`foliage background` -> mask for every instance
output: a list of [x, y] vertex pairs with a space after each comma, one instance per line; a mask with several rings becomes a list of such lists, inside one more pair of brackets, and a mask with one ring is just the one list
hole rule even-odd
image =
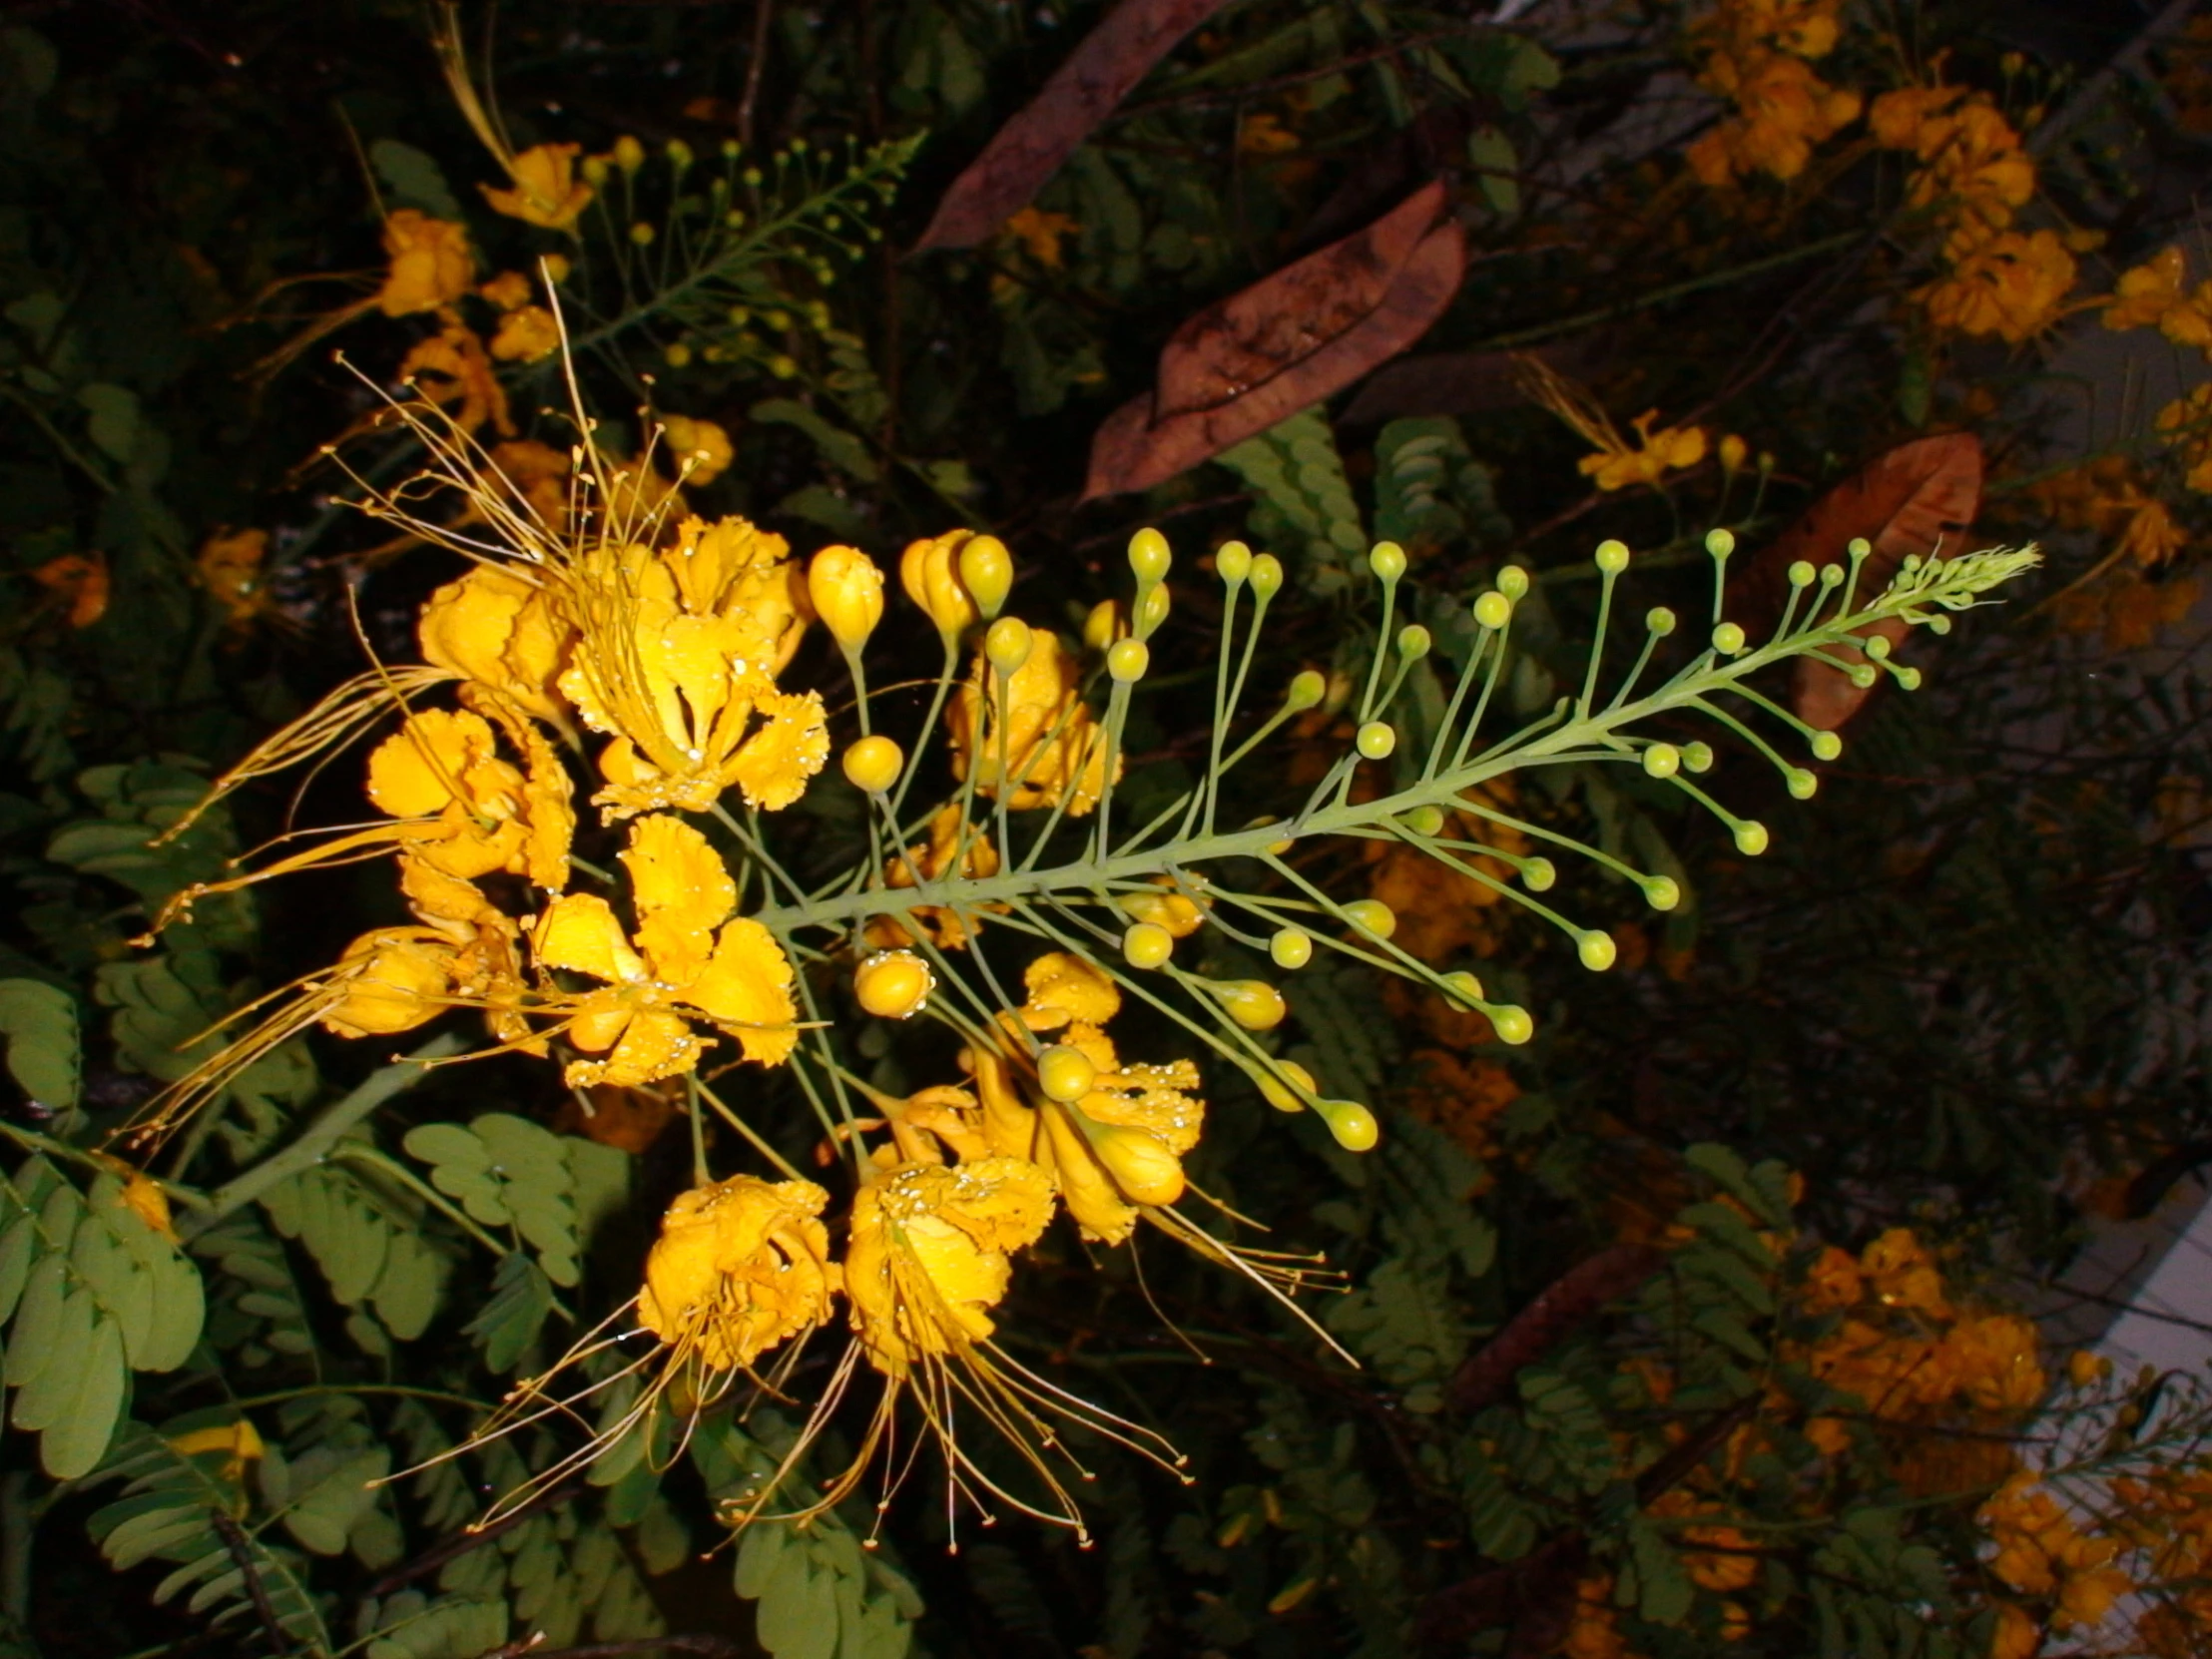
[[[1036, 1344], [1195, 1453], [1194, 1491], [1106, 1463], [1093, 1552], [1007, 1527], [947, 1557], [922, 1481], [893, 1514], [890, 1555], [919, 1586], [928, 1652], [1400, 1652], [1438, 1593], [1564, 1541], [1641, 1576], [1632, 1639], [1654, 1653], [1708, 1651], [1728, 1615], [1641, 1520], [1632, 1469], [1732, 1396], [1714, 1325], [1660, 1296], [1583, 1331], [1477, 1417], [1441, 1405], [1458, 1365], [1574, 1263], [1667, 1238], [1677, 1214], [1771, 1158], [1799, 1174], [1806, 1249], [1914, 1226], [1991, 1303], [2066, 1262], [2092, 1212], [2146, 1209], [2212, 1136], [2202, 1063], [2201, 690], [2186, 651], [2145, 651], [2159, 619], [2187, 618], [2200, 496], [2142, 400], [2101, 407], [2074, 453], [2080, 386], [2050, 368], [2093, 311], [2012, 342], [1937, 328], [1911, 299], [1931, 269], [1896, 159], [1846, 136], [1807, 177], [1701, 189], [1681, 155], [1721, 108], [1696, 83], [1695, 7], [1538, 5], [1506, 28], [1465, 8], [1247, 0], [1210, 18], [1071, 159], [1022, 231], [968, 252], [907, 253], [941, 193], [1100, 13], [1089, 5], [876, 0], [851, 6], [555, 4], [503, 11], [488, 58], [515, 143], [645, 141], [641, 189], [663, 190], [665, 143], [771, 151], [921, 141], [886, 208], [848, 215], [828, 281], [804, 259], [746, 267], [749, 318], [653, 305], [586, 365], [601, 410], [619, 424], [640, 398], [728, 428], [737, 457], [700, 504], [878, 555], [963, 519], [1016, 547], [1026, 614], [1072, 622], [1114, 587], [1128, 530], [1159, 521], [1189, 550], [1246, 532], [1302, 557], [1273, 651], [1356, 671], [1371, 601], [1332, 530], [1405, 540], [1441, 619], [1509, 554], [1538, 571], [1564, 676], [1589, 628], [1588, 548], [1604, 533], [1654, 553], [1655, 587], [1700, 574], [1675, 554], [1720, 521], [1755, 548], [1891, 441], [1965, 428], [1992, 457], [1984, 532], [2047, 543], [2045, 586], [1944, 646], [1928, 695], [1880, 701], [1815, 803], [1765, 801], [1749, 768], [1730, 776], [1779, 833], [1767, 859], [1741, 860], [1711, 827], [1574, 779], [1535, 803], [1551, 820], [1665, 851], [1698, 897], [1663, 923], [1593, 881], [1575, 896], [1618, 934], [1624, 969], [1589, 977], [1557, 940], [1473, 907], [1422, 912], [1438, 951], [1470, 947], [1542, 1018], [1539, 1042], [1512, 1054], [1353, 973], [1293, 988], [1302, 1039], [1384, 1112], [1387, 1148], [1362, 1163], [1223, 1086], [1203, 1169], [1212, 1186], [1335, 1260], [1357, 1288], [1326, 1320], [1369, 1366], [1356, 1375], [1227, 1286], [1148, 1257], [1149, 1290], [1067, 1248], [1036, 1263], [1013, 1304]], [[303, 327], [381, 280], [378, 204], [465, 212], [490, 273], [554, 246], [474, 201], [494, 167], [453, 107], [412, 4], [242, 4], [15, 6], [0, 40], [0, 502], [6, 910], [0, 976], [64, 991], [85, 1044], [80, 1139], [141, 1101], [203, 1019], [330, 959], [351, 934], [398, 915], [373, 875], [328, 872], [215, 908], [158, 959], [129, 949], [147, 905], [279, 826], [276, 790], [156, 857], [140, 832], [359, 661], [355, 634], [404, 661], [416, 606], [451, 564], [342, 509], [319, 449], [368, 412], [371, 394], [320, 346], [272, 361]], [[337, 1642], [371, 1638], [396, 1565], [433, 1553], [470, 1512], [461, 1482], [363, 1506], [348, 1493], [466, 1425], [399, 1387], [488, 1399], [519, 1359], [467, 1324], [494, 1271], [462, 1241], [416, 1350], [408, 1312], [337, 1280], [358, 1233], [451, 1232], [388, 1183], [334, 1222], [280, 1213], [194, 1242], [222, 1360], [136, 1381], [139, 1421], [270, 1395], [301, 1500], [251, 1511]], [[1193, 311], [1355, 229], [1440, 174], [1471, 240], [1466, 282], [1416, 352], [1273, 441], [1135, 496], [1079, 501], [1091, 437]], [[2083, 256], [2082, 295], [2165, 247], [2203, 174], [2203, 40], [2162, 17], [2165, 45], [2104, 76], [2147, 17], [1960, 5], [1860, 7], [1826, 75], [1873, 89], [1927, 69], [1996, 94], [2035, 138], [2042, 215], [2105, 240]], [[1973, 1498], [1920, 1506], [1871, 1440], [1756, 1586], [1750, 1651], [1884, 1651], [1902, 1583], [1971, 1652], [1992, 1632]], [[665, 1628], [752, 1640], [724, 1558], [675, 1564], [712, 1541], [704, 1461], [654, 1503], [590, 1491], [499, 1544], [498, 1571], [420, 1585], [515, 1607], [517, 1637], [561, 1575], [594, 1586], [606, 1640]], [[140, 1565], [118, 1596], [85, 1522], [117, 1490], [50, 1486], [28, 1433], [0, 1445], [0, 1614], [27, 1653], [191, 1652], [202, 1618], [142, 1603], [168, 1569]], [[1573, 432], [1520, 395], [1503, 350], [1535, 344], [1622, 414], [1651, 406], [1744, 437], [1773, 464], [1614, 494], [1589, 487]], [[382, 1057], [318, 1042], [236, 1091], [206, 1156], [242, 1166]], [[2110, 531], [2044, 487], [2097, 455], [2125, 459], [2179, 527], [2172, 556], [2109, 568]], [[653, 1214], [687, 1180], [689, 1147], [639, 1131], [614, 1217], [589, 1237], [587, 1292], [633, 1281]], [[498, 1111], [575, 1131], [546, 1073], [503, 1061], [410, 1090], [395, 1128]], [[1491, 1652], [1569, 1637], [1551, 1568], [1475, 1619]], [[1136, 747], [1165, 796], [1205, 736], [1157, 702]], [[386, 375], [424, 324], [368, 313], [331, 341]], [[215, 579], [210, 539], [251, 527], [271, 534], [251, 592]], [[1800, 1339], [1768, 1291], [1729, 1316], [1765, 1359]], [[1623, 1382], [1650, 1351], [1710, 1390], [1665, 1404]], [[1209, 598], [1194, 584], [1157, 652], [1203, 661]], [[850, 796], [809, 800], [824, 863], [851, 844]], [[306, 792], [307, 819], [345, 822], [352, 784], [334, 772]], [[803, 1586], [864, 1580], [857, 1553], [825, 1543]], [[76, 617], [83, 554], [105, 563], [105, 612]], [[1146, 1294], [1214, 1358], [1201, 1385]], [[522, 368], [510, 391], [526, 430], [549, 385]], [[216, 1643], [280, 1640], [249, 1607]], [[1761, 1268], [1779, 1286], [1807, 1271], [1785, 1243]], [[9, 1123], [58, 1128], [29, 1094]]]

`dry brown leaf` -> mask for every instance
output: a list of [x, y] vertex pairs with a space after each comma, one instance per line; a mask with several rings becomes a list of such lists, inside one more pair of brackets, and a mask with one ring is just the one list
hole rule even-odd
[[[1858, 580], [1857, 595], [1864, 601], [1882, 592], [1907, 556], [1955, 553], [1978, 508], [1984, 468], [1981, 445], [1972, 433], [1953, 433], [1914, 440], [1887, 451], [1813, 504], [1791, 529], [1746, 566], [1731, 598], [1730, 613], [1756, 634], [1774, 622], [1783, 607], [1790, 564], [1802, 559], [1818, 567], [1847, 561], [1850, 541], [1864, 537], [1874, 548]], [[1813, 659], [1800, 659], [1795, 672], [1791, 705], [1799, 717], [1820, 730], [1839, 731], [1873, 694], [1853, 685], [1846, 672]], [[1899, 620], [1869, 628], [1897, 645], [1910, 630]], [[1834, 655], [1846, 661], [1865, 661], [1854, 647], [1838, 647]]]
[[1443, 186], [1433, 182], [1372, 226], [1292, 265], [1186, 320], [1163, 348], [1157, 389], [1126, 404], [1104, 422], [1095, 437], [1084, 499], [1149, 487], [1186, 470], [1334, 393], [1413, 343], [1440, 316], [1457, 291], [1465, 267], [1464, 239], [1455, 221], [1437, 219], [1445, 204]]
[[985, 151], [949, 187], [915, 249], [971, 248], [985, 241], [1001, 223], [1028, 204], [1077, 147], [1165, 55], [1221, 5], [1224, 0], [1125, 0], [1077, 46], [1034, 99], [996, 132]]

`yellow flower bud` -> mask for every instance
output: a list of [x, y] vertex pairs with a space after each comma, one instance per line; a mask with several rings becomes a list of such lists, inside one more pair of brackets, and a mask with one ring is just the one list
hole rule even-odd
[[1347, 1100], [1323, 1100], [1316, 1102], [1315, 1109], [1323, 1118], [1333, 1135], [1346, 1150], [1360, 1152], [1371, 1150], [1379, 1141], [1379, 1127], [1373, 1112], [1363, 1104]]
[[1097, 1077], [1097, 1066], [1080, 1050], [1067, 1044], [1058, 1044], [1044, 1050], [1038, 1057], [1037, 1068], [1040, 1087], [1049, 1098], [1064, 1103], [1078, 1102], [1092, 1089]]
[[1165, 621], [1171, 605], [1169, 589], [1163, 584], [1151, 587], [1144, 592], [1138, 603], [1134, 633], [1140, 640], [1149, 638]]
[[849, 653], [858, 651], [880, 621], [883, 610], [883, 574], [865, 554], [845, 545], [823, 548], [810, 563], [807, 575], [809, 595], [816, 610], [842, 650]]
[[1118, 684], [1130, 684], [1142, 678], [1149, 668], [1149, 649], [1142, 640], [1131, 638], [1116, 641], [1107, 651], [1107, 664], [1110, 677]]
[[900, 564], [900, 583], [911, 600], [929, 616], [943, 638], [954, 640], [979, 617], [978, 607], [956, 570], [956, 552], [970, 538], [967, 531], [953, 531], [939, 537], [914, 541], [903, 552]]
[[1123, 955], [1130, 965], [1143, 969], [1154, 969], [1164, 964], [1172, 954], [1174, 939], [1167, 929], [1153, 922], [1138, 922], [1129, 927], [1124, 934]]
[[1237, 1024], [1248, 1030], [1268, 1030], [1281, 1023], [1287, 1012], [1285, 1000], [1275, 987], [1263, 981], [1219, 981], [1214, 988], [1224, 1009]]
[[1028, 660], [1034, 643], [1032, 630], [1019, 618], [1003, 617], [992, 623], [985, 635], [984, 652], [993, 670], [1001, 676], [1011, 677], [1021, 669]]
[[1140, 1129], [1119, 1126], [1086, 1124], [1086, 1132], [1092, 1152], [1126, 1198], [1136, 1204], [1154, 1206], [1174, 1204], [1184, 1193], [1186, 1182], [1179, 1156], [1159, 1139]]
[[633, 173], [645, 163], [645, 152], [642, 143], [633, 135], [622, 135], [613, 143], [611, 158], [615, 165], [624, 171]]
[[1085, 645], [1095, 651], [1103, 652], [1126, 631], [1118, 602], [1109, 599], [1098, 602], [1088, 613], [1083, 629], [1083, 637]]
[[904, 949], [874, 953], [860, 964], [854, 975], [855, 996], [865, 1011], [878, 1017], [903, 1020], [922, 1010], [934, 985], [934, 974], [920, 956]]
[[873, 735], [856, 741], [844, 753], [841, 763], [845, 778], [857, 788], [870, 795], [885, 795], [896, 783], [903, 766], [902, 750], [894, 741], [882, 735]]
[[1172, 554], [1166, 538], [1156, 528], [1146, 527], [1134, 533], [1128, 546], [1128, 556], [1131, 567], [1141, 585], [1155, 584], [1163, 580], [1171, 564]]
[[1742, 470], [1749, 456], [1748, 443], [1740, 436], [1732, 433], [1724, 436], [1718, 446], [1719, 461], [1725, 472], [1732, 473]]
[[1396, 916], [1388, 905], [1378, 899], [1369, 898], [1353, 901], [1343, 906], [1345, 917], [1362, 930], [1383, 939], [1391, 937], [1396, 927]]
[[[1272, 1107], [1285, 1112], [1296, 1112], [1304, 1108], [1302, 1096], [1278, 1077], [1262, 1071], [1256, 1080], [1263, 1097]], [[1309, 1070], [1297, 1062], [1277, 1059], [1274, 1067], [1308, 1096], [1318, 1096], [1318, 1085]]]
[[1002, 542], [994, 536], [979, 535], [971, 538], [959, 550], [956, 565], [957, 574], [986, 620], [997, 616], [1010, 590], [1014, 572], [1010, 554]]
[[1222, 545], [1215, 553], [1216, 572], [1224, 582], [1233, 586], [1242, 584], [1250, 577], [1253, 567], [1254, 557], [1248, 545], [1240, 540], [1233, 540]]

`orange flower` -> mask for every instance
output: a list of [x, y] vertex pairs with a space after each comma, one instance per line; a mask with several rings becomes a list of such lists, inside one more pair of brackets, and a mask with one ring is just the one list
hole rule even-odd
[[67, 602], [67, 620], [72, 629], [88, 628], [102, 619], [109, 604], [111, 585], [105, 555], [97, 551], [86, 554], [64, 554], [48, 560], [31, 571], [32, 579]]
[[2020, 343], [2046, 330], [2063, 314], [2065, 297], [2075, 281], [2076, 262], [2053, 231], [1990, 233], [1969, 227], [1953, 234], [1944, 248], [1952, 267], [1946, 276], [1918, 292], [1936, 326]]
[[1020, 244], [1037, 264], [1049, 269], [1060, 270], [1062, 263], [1061, 242], [1080, 233], [1080, 223], [1068, 216], [1027, 207], [1008, 218], [1001, 230], [1001, 235]]
[[550, 309], [534, 304], [526, 304], [509, 311], [501, 318], [490, 345], [490, 354], [497, 359], [527, 362], [540, 360], [558, 349], [560, 342], [559, 324]]
[[234, 532], [221, 531], [207, 539], [197, 556], [196, 565], [202, 584], [226, 611], [228, 624], [236, 629], [248, 625], [269, 606], [269, 594], [261, 576], [270, 538], [269, 532], [258, 528]]
[[1757, 170], [1782, 181], [1798, 177], [1810, 163], [1813, 149], [1859, 116], [1863, 100], [1858, 92], [1831, 87], [1796, 57], [1761, 53], [1746, 65], [1727, 58], [1717, 59], [1702, 80], [1732, 98], [1739, 112], [1691, 145], [1687, 159], [1702, 184], [1716, 188]]
[[461, 429], [472, 432], [488, 418], [502, 435], [513, 432], [505, 390], [497, 380], [480, 338], [464, 325], [454, 321], [410, 349], [399, 366], [399, 379], [416, 387], [427, 400], [443, 405], [459, 401], [462, 407], [451, 417]]
[[575, 178], [576, 162], [581, 146], [574, 144], [542, 144], [513, 157], [507, 164], [513, 189], [503, 190], [479, 186], [488, 204], [497, 212], [544, 229], [571, 231], [579, 215], [593, 198], [593, 188]]
[[439, 220], [412, 209], [400, 209], [387, 218], [382, 240], [390, 262], [389, 272], [376, 301], [386, 315], [399, 316], [451, 305], [471, 288], [475, 264], [464, 225]]

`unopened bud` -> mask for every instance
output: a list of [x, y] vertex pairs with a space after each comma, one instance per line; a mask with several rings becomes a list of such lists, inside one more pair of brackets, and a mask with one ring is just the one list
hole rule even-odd
[[[1263, 1071], [1256, 1078], [1260, 1092], [1270, 1105], [1283, 1112], [1297, 1112], [1305, 1106], [1305, 1100], [1278, 1077]], [[1318, 1086], [1310, 1071], [1298, 1062], [1278, 1059], [1273, 1062], [1276, 1071], [1287, 1077], [1308, 1097], [1318, 1096]]]
[[1139, 530], [1132, 536], [1128, 548], [1128, 563], [1141, 585], [1155, 584], [1165, 579], [1172, 562], [1171, 549], [1164, 535], [1155, 528], [1147, 527]]
[[1287, 1013], [1287, 1005], [1279, 990], [1262, 980], [1219, 981], [1213, 987], [1224, 1009], [1237, 1024], [1248, 1030], [1268, 1030], [1281, 1023]]
[[979, 617], [975, 601], [961, 581], [956, 568], [956, 550], [970, 538], [967, 531], [954, 531], [942, 536], [915, 541], [907, 546], [899, 561], [902, 589], [930, 618], [944, 639], [955, 639]]
[[807, 575], [808, 592], [814, 608], [843, 651], [857, 652], [878, 624], [883, 612], [883, 574], [865, 554], [851, 547], [838, 545], [821, 549], [809, 564]]
[[1010, 677], [1020, 670], [1030, 657], [1034, 642], [1032, 631], [1025, 622], [1015, 617], [1001, 617], [990, 625], [984, 640], [984, 655], [997, 675]]
[[1383, 939], [1391, 937], [1396, 927], [1396, 916], [1391, 907], [1380, 899], [1369, 898], [1351, 901], [1342, 907], [1346, 918], [1363, 931]]
[[1012, 559], [1004, 544], [995, 536], [977, 535], [966, 541], [960, 548], [956, 562], [957, 574], [986, 620], [997, 616], [1011, 588], [1014, 573]]
[[1082, 1051], [1070, 1045], [1060, 1044], [1045, 1049], [1037, 1059], [1039, 1086], [1049, 1098], [1064, 1103], [1076, 1103], [1092, 1090], [1097, 1074], [1096, 1066]]
[[1224, 544], [1215, 554], [1216, 572], [1226, 584], [1234, 586], [1244, 583], [1252, 573], [1254, 557], [1246, 542], [1234, 540]]
[[1086, 1125], [1086, 1137], [1095, 1156], [1125, 1198], [1136, 1204], [1155, 1207], [1173, 1204], [1184, 1195], [1186, 1181], [1180, 1159], [1163, 1141], [1140, 1129], [1115, 1125]]
[[1350, 1152], [1370, 1151], [1379, 1141], [1379, 1125], [1371, 1109], [1363, 1104], [1347, 1100], [1322, 1099], [1315, 1102], [1313, 1109], [1321, 1116], [1340, 1145]]
[[875, 953], [862, 962], [854, 973], [854, 992], [862, 1009], [880, 1018], [903, 1020], [922, 1010], [934, 985], [934, 975], [926, 962], [912, 951], [894, 950]]
[[894, 741], [882, 735], [872, 735], [856, 741], [845, 750], [841, 763], [846, 780], [865, 793], [875, 795], [887, 794], [896, 783], [903, 766], [902, 750]]

